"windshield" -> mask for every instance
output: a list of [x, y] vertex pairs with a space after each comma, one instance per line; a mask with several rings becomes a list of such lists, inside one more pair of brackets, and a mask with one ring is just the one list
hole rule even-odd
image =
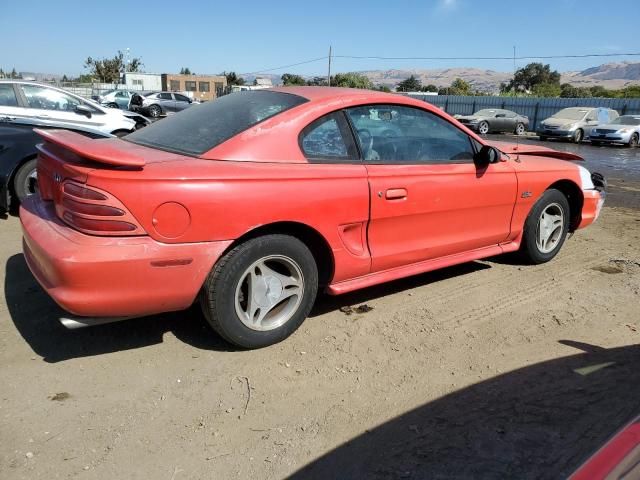
[[556, 118], [574, 120], [581, 120], [589, 111], [588, 109], [576, 108], [566, 108], [561, 110], [552, 116], [552, 118]]
[[102, 93], [101, 92], [101, 96], [106, 96], [117, 91], [118, 90], [113, 89], [111, 90], [106, 91]]
[[210, 102], [195, 105], [171, 117], [150, 125], [127, 136], [125, 140], [145, 146], [192, 155], [200, 155], [239, 133], [273, 116], [306, 102], [305, 98], [287, 93], [264, 90], [232, 93]]
[[489, 117], [493, 117], [496, 115], [497, 111], [498, 110], [486, 109], [485, 109], [477, 111], [474, 115], [477, 116]]
[[640, 117], [626, 116], [621, 116], [609, 123], [612, 124], [616, 124], [625, 125], [636, 126], [640, 125]]

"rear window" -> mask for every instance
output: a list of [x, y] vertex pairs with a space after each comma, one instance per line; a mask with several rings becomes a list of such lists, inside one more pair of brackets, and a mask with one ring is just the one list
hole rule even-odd
[[305, 98], [291, 94], [272, 91], [249, 91], [229, 94], [214, 101], [192, 106], [182, 112], [162, 120], [126, 136], [127, 141], [150, 147], [192, 155], [200, 155], [239, 133], [273, 116], [306, 102]]

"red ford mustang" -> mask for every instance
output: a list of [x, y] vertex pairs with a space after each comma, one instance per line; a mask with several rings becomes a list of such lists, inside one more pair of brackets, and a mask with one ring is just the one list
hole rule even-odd
[[33, 274], [56, 302], [70, 313], [62, 322], [71, 327], [188, 308], [198, 298], [209, 324], [224, 338], [242, 347], [261, 347], [280, 341], [295, 331], [308, 315], [319, 288], [337, 294], [455, 264], [518, 250], [532, 263], [543, 263], [555, 257], [569, 233], [596, 220], [604, 200], [604, 178], [570, 161], [581, 157], [541, 147], [488, 143], [448, 115], [426, 103], [399, 95], [337, 88], [301, 87], [237, 93], [192, 108], [121, 139], [89, 139], [66, 131], [43, 131], [38, 164], [40, 196], [25, 203], [21, 210], [25, 258]]

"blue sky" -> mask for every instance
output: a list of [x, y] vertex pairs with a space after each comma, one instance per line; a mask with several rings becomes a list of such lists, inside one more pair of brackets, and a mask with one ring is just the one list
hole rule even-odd
[[[537, 55], [640, 52], [638, 0], [619, 0], [613, 3], [601, 0], [546, 0], [534, 2], [462, 0], [309, 1], [199, 1], [189, 2], [112, 0], [103, 2], [61, 0], [43, 1], [5, 1], [0, 8], [0, 30], [3, 40], [0, 56], [0, 67], [26, 71], [74, 74], [83, 73], [82, 63], [89, 56], [101, 58], [130, 47], [132, 56], [142, 56], [145, 72], [177, 72], [183, 65], [198, 73], [216, 73], [221, 71], [252, 72], [324, 56], [331, 44], [336, 55], [404, 57], [411, 56], [512, 56], [514, 44], [519, 55]], [[335, 58], [333, 72], [397, 68], [441, 68], [467, 66], [512, 72], [513, 60], [367, 60]], [[640, 61], [640, 57], [599, 58], [549, 60], [553, 68], [560, 70], [577, 70], [612, 61]], [[269, 73], [326, 74], [326, 60]], [[530, 62], [522, 59], [517, 66]]]

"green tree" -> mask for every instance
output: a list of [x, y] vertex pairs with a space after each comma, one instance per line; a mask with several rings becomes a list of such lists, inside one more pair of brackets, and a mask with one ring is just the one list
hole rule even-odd
[[222, 72], [221, 76], [222, 75], [225, 76], [227, 81], [227, 85], [231, 86], [232, 85], [245, 85], [245, 81], [244, 78], [240, 77], [234, 72], [230, 72]]
[[439, 90], [437, 86], [433, 84], [429, 84], [425, 86], [423, 86], [421, 91], [426, 92], [438, 92], [438, 90]]
[[15, 68], [13, 68], [10, 74], [10, 78], [13, 79], [21, 79], [22, 77], [21, 75], [16, 72]]
[[579, 98], [592, 97], [590, 89], [581, 87], [576, 87], [567, 83], [565, 83], [559, 86], [561, 91], [560, 96], [563, 98]]
[[455, 92], [454, 95], [471, 95], [473, 94], [471, 86], [469, 83], [461, 78], [456, 78], [451, 85], [451, 89]]
[[375, 90], [376, 90], [387, 93], [391, 93], [391, 89], [386, 85], [381, 85], [383, 84], [375, 86]]
[[516, 71], [513, 79], [509, 83], [505, 85], [504, 91], [531, 91], [536, 85], [543, 84], [560, 84], [560, 74], [556, 70], [552, 71], [549, 64], [535, 63], [530, 63], [522, 68]]
[[397, 91], [406, 92], [416, 92], [422, 90], [422, 85], [420, 80], [413, 75], [397, 84]]
[[559, 97], [562, 91], [560, 86], [556, 84], [542, 83], [543, 84], [538, 84], [533, 87], [532, 92], [533, 95], [539, 97]]
[[280, 76], [284, 86], [300, 86], [308, 84], [302, 76], [294, 74], [286, 73]]
[[636, 85], [635, 85], [624, 88], [621, 92], [621, 96], [625, 98], [640, 98], [640, 86]]
[[592, 97], [609, 98], [615, 96], [615, 90], [609, 90], [601, 86], [593, 86], [589, 88]]
[[369, 78], [364, 75], [357, 73], [349, 72], [351, 73], [339, 73], [332, 77], [331, 78], [331, 86], [338, 87], [358, 88], [363, 89], [373, 89], [373, 85]]
[[189, 68], [187, 67], [182, 67], [180, 71], [180, 74], [187, 75], [195, 75], [195, 72], [191, 72]]
[[125, 66], [124, 56], [123, 52], [118, 51], [116, 55], [112, 58], [95, 59], [89, 56], [84, 64], [84, 68], [89, 69], [92, 76], [105, 83], [114, 83], [119, 81], [121, 73], [126, 71], [131, 72], [139, 72], [143, 65], [141, 58], [133, 58]]

